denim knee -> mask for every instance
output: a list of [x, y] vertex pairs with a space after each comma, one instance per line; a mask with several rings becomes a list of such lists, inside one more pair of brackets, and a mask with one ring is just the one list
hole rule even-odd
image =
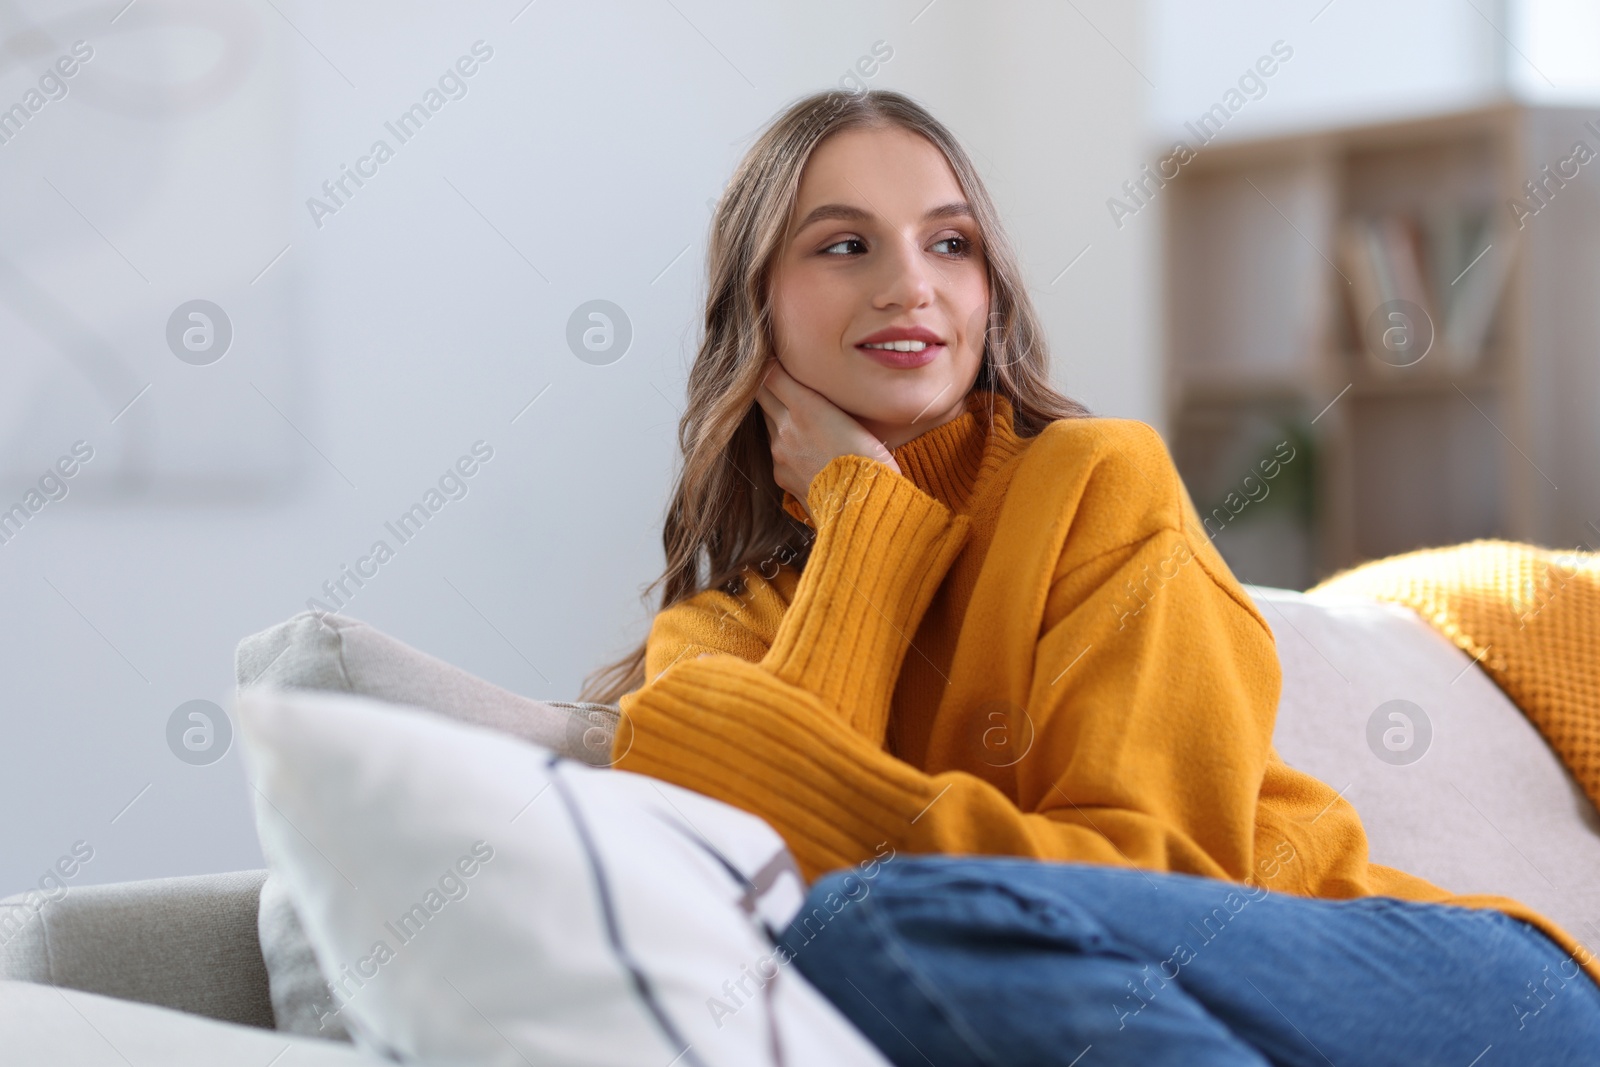
[[929, 857], [904, 857], [884, 866], [871, 881], [850, 870], [829, 873], [814, 884], [795, 923], [814, 931], [825, 925], [855, 927], [871, 918], [913, 940], [945, 943], [992, 944], [997, 951], [1027, 943], [1047, 943], [1056, 950], [1132, 957], [1091, 912], [1060, 892], [1048, 892], [1032, 880], [1043, 871], [1037, 861], [1020, 859]]

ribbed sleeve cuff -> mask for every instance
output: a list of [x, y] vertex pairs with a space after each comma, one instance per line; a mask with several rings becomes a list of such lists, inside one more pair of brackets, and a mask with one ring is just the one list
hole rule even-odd
[[760, 666], [726, 653], [675, 664], [648, 688], [623, 697], [622, 709], [627, 725], [626, 750], [617, 756], [616, 768], [656, 777], [716, 798], [762, 817], [783, 836], [808, 880], [871, 855], [885, 842], [899, 850], [943, 786], [867, 743], [810, 694], [779, 682]]
[[814, 477], [806, 497], [819, 532], [791, 603], [761, 664], [777, 678], [812, 693], [876, 745], [883, 744], [893, 690], [914, 632], [945, 575], [965, 542], [971, 523], [885, 464], [864, 456], [836, 456]]
[[793, 518], [814, 529], [815, 525], [807, 513], [803, 504], [785, 489], [783, 493], [783, 510]]

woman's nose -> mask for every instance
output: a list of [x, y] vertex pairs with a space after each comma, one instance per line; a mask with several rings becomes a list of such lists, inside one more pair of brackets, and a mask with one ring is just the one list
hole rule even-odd
[[922, 306], [931, 302], [935, 291], [937, 278], [934, 265], [929, 262], [914, 239], [902, 237], [885, 250], [881, 259], [882, 275], [878, 280], [878, 289], [875, 299], [875, 306], [882, 308], [893, 306], [910, 307]]

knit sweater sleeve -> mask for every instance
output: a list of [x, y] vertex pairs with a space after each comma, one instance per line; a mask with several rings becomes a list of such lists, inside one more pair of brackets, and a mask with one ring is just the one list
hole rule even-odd
[[[663, 672], [680, 663], [726, 653], [758, 666], [776, 679], [817, 699], [832, 717], [877, 747], [883, 745], [895, 683], [918, 622], [965, 540], [971, 523], [882, 462], [847, 454], [834, 459], [813, 477], [806, 500], [817, 532], [808, 560], [796, 583], [787, 571], [768, 575], [765, 567], [755, 567], [740, 595], [710, 589], [657, 614], [646, 647], [647, 689]], [[640, 693], [624, 696], [624, 706]]]
[[777, 681], [814, 695], [836, 720], [847, 725], [873, 747], [883, 745], [894, 688], [917, 625], [968, 536], [970, 519], [954, 512], [883, 462], [855, 455], [841, 455], [831, 460], [811, 481], [806, 499], [818, 533], [790, 605], [760, 666]]

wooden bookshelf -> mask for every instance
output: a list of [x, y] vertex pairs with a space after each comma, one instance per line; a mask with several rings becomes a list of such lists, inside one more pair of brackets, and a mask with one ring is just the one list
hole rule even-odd
[[[1298, 588], [1362, 560], [1480, 537], [1506, 537], [1561, 548], [1600, 547], [1600, 131], [1600, 110], [1502, 105], [1424, 119], [1204, 146], [1163, 189], [1165, 408], [1174, 457], [1201, 513], [1217, 515], [1213, 541], [1243, 581]], [[1423, 335], [1377, 329], [1390, 319], [1379, 313], [1373, 280], [1397, 277], [1383, 249], [1404, 266], [1412, 248], [1426, 284], [1422, 318], [1432, 323], [1433, 347], [1416, 360], [1374, 346]], [[1262, 479], [1256, 461], [1287, 439], [1302, 443], [1273, 480]], [[1541, 170], [1570, 160], [1580, 140], [1597, 155], [1558, 186]], [[1234, 515], [1249, 474], [1260, 497]], [[1540, 210], [1520, 220], [1508, 204], [1514, 198]], [[1523, 187], [1529, 180], [1546, 182], [1542, 206]]]

